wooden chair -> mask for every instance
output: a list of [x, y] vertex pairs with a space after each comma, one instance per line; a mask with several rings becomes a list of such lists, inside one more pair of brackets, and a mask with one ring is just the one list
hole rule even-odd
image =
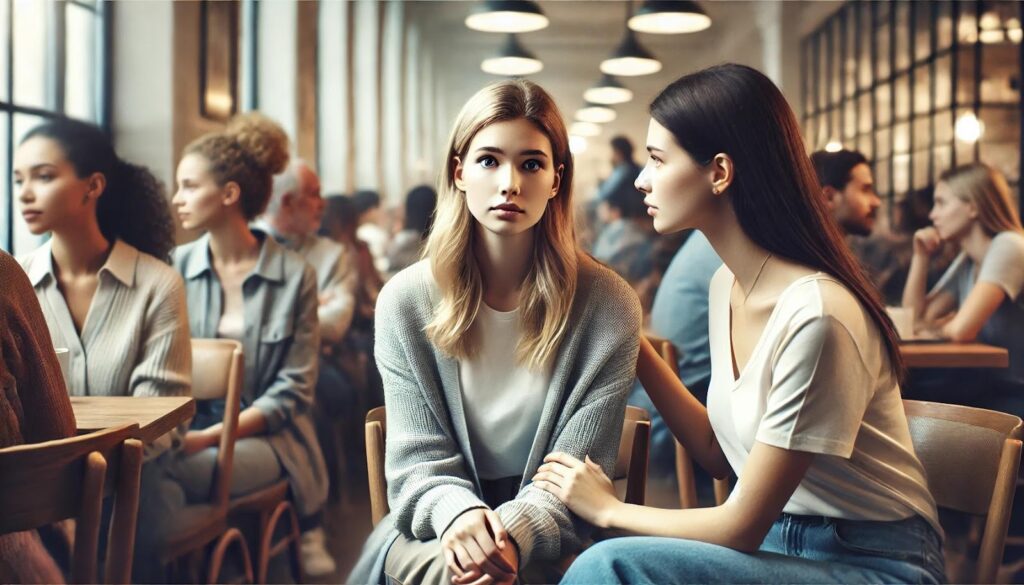
[[[254, 514], [258, 516], [258, 547], [256, 552], [257, 576], [256, 583], [266, 584], [270, 559], [287, 552], [294, 578], [298, 582], [302, 582], [303, 574], [300, 545], [301, 537], [297, 515], [293, 505], [289, 499], [289, 485], [287, 479], [283, 479], [269, 486], [231, 500], [229, 506], [229, 516], [236, 517]], [[275, 542], [274, 537], [282, 520], [288, 523], [285, 533]]]
[[627, 406], [620, 441], [619, 450], [612, 479], [616, 485], [625, 484], [625, 490], [617, 489], [624, 502], [641, 505], [645, 504], [645, 497], [649, 460], [649, 448], [651, 427], [649, 413], [644, 409], [633, 406]]
[[[675, 456], [676, 474], [679, 493], [680, 505], [682, 509], [695, 508], [699, 506], [692, 458], [678, 440], [675, 440]], [[652, 335], [646, 335], [647, 339], [657, 351], [662, 359], [678, 377], [678, 353], [671, 341]], [[716, 505], [721, 505], [727, 499], [730, 489], [729, 478], [713, 480]]]
[[219, 443], [213, 483], [208, 503], [189, 505], [178, 515], [162, 554], [163, 562], [168, 563], [201, 552], [210, 545], [211, 549], [207, 566], [206, 583], [221, 583], [220, 572], [224, 557], [230, 547], [235, 546], [243, 566], [245, 580], [253, 582], [253, 573], [247, 546], [240, 530], [228, 526], [228, 507], [243, 376], [243, 359], [241, 342], [225, 339], [192, 339], [192, 395], [197, 400], [224, 400], [223, 432]]
[[903, 400], [915, 450], [926, 471], [931, 492], [938, 506], [984, 518], [986, 523], [981, 537], [974, 583], [994, 583], [1003, 554], [1021, 456], [1022, 421], [1019, 417], [1004, 413], [964, 406], [909, 400]]
[[[646, 484], [649, 455], [648, 451], [650, 431], [649, 414], [643, 409], [627, 405], [622, 435], [613, 480], [625, 479], [625, 502], [643, 504]], [[377, 407], [367, 412], [365, 426], [366, 453], [372, 522], [374, 526], [389, 512], [384, 462], [386, 431], [386, 407]]]
[[97, 583], [96, 567], [104, 488], [114, 485], [116, 490], [113, 516], [108, 541], [106, 564], [106, 583], [129, 583], [130, 577], [142, 457], [142, 443], [132, 437], [139, 427], [133, 424], [70, 438], [0, 449], [0, 501], [8, 503], [0, 517], [0, 534], [30, 530], [69, 518], [76, 518], [71, 578], [76, 583]]

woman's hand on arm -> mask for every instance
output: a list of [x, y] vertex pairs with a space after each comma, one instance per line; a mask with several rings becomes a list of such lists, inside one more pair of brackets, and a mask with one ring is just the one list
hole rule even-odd
[[485, 508], [475, 508], [466, 511], [456, 518], [441, 537], [441, 544], [446, 562], [448, 567], [455, 576], [452, 581], [456, 585], [476, 585], [514, 583], [518, 570], [518, 555], [498, 515], [492, 510]]
[[607, 477], [593, 466], [564, 454], [550, 454], [534, 479], [539, 487], [555, 495], [576, 514], [600, 527], [627, 531], [634, 534], [692, 539], [748, 552], [757, 550], [771, 527], [802, 480], [814, 457], [811, 453], [787, 450], [756, 442], [734, 494], [721, 507], [681, 510], [670, 510], [627, 504], [618, 501]]
[[679, 378], [664, 361], [646, 338], [641, 336], [637, 370], [637, 376], [655, 405], [669, 429], [695, 460], [715, 478], [727, 477], [731, 470], [712, 429], [706, 408], [692, 395]]

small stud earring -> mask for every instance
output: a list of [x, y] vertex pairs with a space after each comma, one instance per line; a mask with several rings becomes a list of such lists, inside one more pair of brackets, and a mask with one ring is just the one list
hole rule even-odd
[[715, 186], [712, 190], [713, 194], [718, 195], [719, 193], [719, 189], [716, 187]]

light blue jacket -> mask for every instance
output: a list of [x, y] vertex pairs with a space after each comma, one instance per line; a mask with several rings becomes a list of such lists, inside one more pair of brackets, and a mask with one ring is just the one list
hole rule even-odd
[[[263, 232], [254, 230], [254, 234], [262, 241], [260, 254], [255, 267], [242, 284], [245, 324], [243, 344], [245, 370], [242, 393], [242, 408], [253, 406], [262, 412], [267, 422], [267, 438], [287, 473], [300, 516], [307, 516], [319, 511], [326, 499], [328, 487], [326, 467], [316, 436], [311, 415], [318, 370], [319, 341], [317, 280], [314, 270], [298, 255], [283, 248]], [[223, 289], [210, 261], [208, 233], [196, 241], [176, 248], [173, 262], [184, 278], [192, 336], [199, 338], [217, 337], [217, 326], [222, 314]]]

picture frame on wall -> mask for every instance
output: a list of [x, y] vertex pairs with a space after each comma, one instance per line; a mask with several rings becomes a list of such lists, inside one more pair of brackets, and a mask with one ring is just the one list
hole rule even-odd
[[240, 2], [236, 0], [201, 0], [200, 33], [200, 90], [199, 94], [200, 112], [203, 117], [217, 121], [228, 121], [238, 110], [238, 47]]

